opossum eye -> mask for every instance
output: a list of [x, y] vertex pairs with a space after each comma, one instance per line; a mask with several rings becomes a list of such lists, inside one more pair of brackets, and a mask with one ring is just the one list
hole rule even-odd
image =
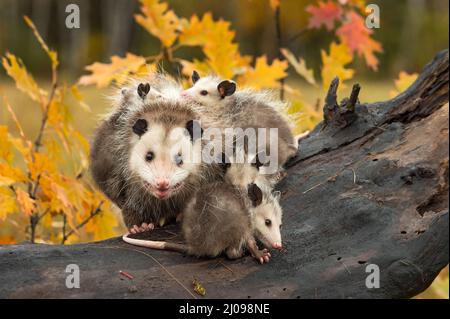
[[269, 227], [273, 224], [272, 223], [270, 219], [265, 219], [265, 225]]
[[208, 92], [205, 90], [203, 90], [199, 93], [204, 96], [208, 95]]
[[147, 153], [145, 157], [145, 160], [148, 162], [152, 161], [154, 157], [154, 153], [150, 151], [150, 152]]
[[176, 164], [177, 165], [179, 166], [183, 164], [182, 154], [181, 156], [181, 154], [177, 154], [176, 156], [175, 154], [174, 160]]

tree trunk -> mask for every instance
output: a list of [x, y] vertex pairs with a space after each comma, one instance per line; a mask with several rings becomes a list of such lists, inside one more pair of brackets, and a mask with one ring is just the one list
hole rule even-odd
[[[223, 258], [211, 259], [197, 259], [172, 252], [158, 251], [126, 245], [118, 238], [96, 243], [69, 246], [27, 245], [0, 246], [0, 271], [2, 278], [0, 297], [141, 297], [192, 298], [199, 297], [192, 290], [192, 281], [195, 277], [206, 289], [206, 297], [261, 298], [401, 298], [412, 297], [427, 288], [442, 268], [448, 263], [449, 245], [448, 200], [448, 127], [448, 116], [449, 53], [445, 51], [438, 54], [409, 89], [392, 100], [373, 104], [359, 104], [358, 99], [359, 86], [355, 86], [351, 97], [338, 104], [336, 94], [338, 80], [334, 80], [327, 95], [323, 121], [308, 137], [301, 140], [299, 155], [289, 163], [288, 176], [279, 186], [283, 193], [284, 223], [283, 232], [285, 251], [275, 253], [268, 265], [259, 265], [250, 257], [232, 261]], [[81, 272], [81, 289], [65, 288], [66, 268], [67, 264], [78, 264]], [[151, 232], [153, 237], [177, 241], [175, 225]], [[129, 272], [135, 278], [122, 280], [118, 270]], [[379, 269], [379, 289], [376, 276]]]

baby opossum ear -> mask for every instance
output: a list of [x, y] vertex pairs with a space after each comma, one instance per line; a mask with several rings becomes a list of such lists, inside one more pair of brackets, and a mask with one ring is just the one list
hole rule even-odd
[[255, 207], [259, 206], [262, 202], [263, 195], [261, 189], [254, 183], [252, 183], [248, 185], [248, 196], [251, 201], [252, 201], [252, 205]]
[[149, 83], [145, 83], [147, 84], [139, 83], [137, 91], [139, 96], [140, 96], [143, 100], [149, 92], [150, 90], [150, 85]]
[[219, 93], [222, 98], [224, 98], [233, 94], [235, 94], [234, 93], [236, 89], [236, 83], [232, 81], [227, 80], [223, 80], [225, 81], [220, 82], [217, 87]]
[[201, 138], [203, 134], [203, 129], [202, 129], [200, 124], [199, 121], [195, 120], [191, 120], [186, 123], [186, 128], [190, 136], [192, 142], [193, 141], [194, 142], [197, 138]]
[[148, 124], [146, 120], [144, 119], [138, 119], [135, 123], [132, 128], [134, 133], [138, 135], [138, 136], [142, 136], [147, 130], [148, 128]]
[[194, 70], [191, 77], [192, 78], [192, 82], [195, 84], [200, 78], [200, 76], [197, 71]]

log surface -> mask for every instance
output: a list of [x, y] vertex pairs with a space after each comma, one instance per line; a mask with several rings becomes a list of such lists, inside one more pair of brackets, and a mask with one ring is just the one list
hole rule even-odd
[[[284, 215], [283, 237], [286, 251], [274, 253], [269, 265], [259, 265], [249, 257], [233, 261], [223, 258], [199, 259], [172, 252], [156, 251], [127, 245], [119, 238], [93, 243], [68, 246], [26, 245], [0, 246], [0, 298], [202, 298], [194, 292], [192, 282], [195, 277], [205, 288], [207, 298], [409, 298], [426, 289], [444, 266], [448, 264], [449, 244], [448, 197], [449, 135], [448, 84], [449, 53], [444, 51], [425, 67], [419, 78], [409, 89], [392, 100], [371, 104], [360, 104], [357, 97], [360, 89], [356, 84], [350, 97], [338, 103], [336, 91], [340, 81], [334, 80], [326, 98], [323, 122], [306, 138], [300, 140], [300, 153], [288, 165], [289, 174], [280, 185]], [[65, 284], [67, 264], [77, 264], [80, 269], [80, 289], [68, 289]], [[375, 264], [380, 269], [380, 288], [366, 287], [367, 265]], [[178, 240], [176, 225], [152, 232], [152, 238]], [[119, 274], [120, 269], [132, 275], [133, 280]]]

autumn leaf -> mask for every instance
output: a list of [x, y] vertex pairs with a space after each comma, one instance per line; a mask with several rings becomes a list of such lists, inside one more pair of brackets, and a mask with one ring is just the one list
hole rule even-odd
[[34, 24], [29, 17], [25, 16], [24, 15], [24, 19], [26, 23], [32, 30], [36, 38], [45, 52], [46, 52], [50, 59], [52, 66], [52, 68], [56, 68], [59, 64], [57, 52], [53, 50], [50, 49], [42, 38]]
[[8, 164], [0, 163], [0, 187], [9, 186], [14, 185], [12, 184], [23, 182], [27, 180], [27, 179], [24, 175], [20, 169], [16, 168], [13, 167]]
[[17, 210], [17, 206], [15, 197], [10, 190], [4, 188], [0, 188], [0, 220], [5, 220], [5, 219], [8, 215], [13, 213]]
[[404, 91], [412, 85], [417, 78], [419, 74], [415, 73], [410, 74], [404, 71], [400, 71], [398, 78], [394, 81], [395, 89], [391, 90], [389, 94], [392, 99]]
[[340, 89], [345, 87], [344, 81], [352, 78], [354, 74], [354, 70], [346, 68], [346, 65], [352, 62], [352, 56], [350, 53], [348, 48], [345, 43], [337, 44], [333, 41], [330, 46], [330, 53], [328, 54], [323, 50], [321, 50], [322, 64], [322, 68], [321, 72], [324, 90], [328, 88], [333, 78], [338, 77], [341, 82]]
[[319, 1], [318, 6], [310, 5], [306, 7], [306, 11], [311, 14], [309, 21], [308, 28], [315, 28], [319, 29], [323, 24], [327, 30], [331, 31], [334, 27], [335, 21], [340, 19], [343, 12], [342, 8], [337, 4], [330, 0], [326, 2]]
[[13, 154], [12, 149], [13, 145], [9, 139], [8, 127], [4, 126], [0, 126], [0, 159], [2, 159], [9, 163], [11, 163], [11, 162], [13, 158]]
[[201, 296], [205, 296], [206, 294], [206, 290], [200, 282], [196, 279], [194, 279], [192, 283], [193, 285], [193, 289], [197, 294]]
[[76, 85], [72, 85], [70, 89], [72, 95], [82, 108], [84, 110], [88, 112], [91, 112], [91, 109], [89, 105], [88, 105], [84, 102], [84, 98], [83, 96]]
[[178, 18], [172, 10], [168, 10], [168, 4], [157, 0], [141, 0], [141, 10], [143, 14], [134, 15], [136, 22], [146, 29], [150, 33], [159, 39], [165, 47], [171, 47], [177, 38], [180, 23]]
[[346, 21], [337, 29], [336, 34], [340, 37], [341, 41], [348, 46], [352, 54], [356, 53], [360, 56], [364, 57], [367, 65], [374, 70], [377, 70], [379, 62], [375, 54], [383, 52], [381, 44], [371, 38], [372, 30], [366, 27], [364, 19], [354, 11], [350, 11], [346, 17]]
[[314, 76], [314, 71], [311, 69], [307, 68], [305, 60], [301, 58], [298, 61], [297, 59], [293, 53], [287, 49], [283, 48], [281, 50], [282, 53], [294, 68], [298, 74], [302, 76], [307, 82], [313, 85], [315, 85], [316, 84]]
[[[183, 46], [201, 46], [207, 60], [201, 62], [201, 68], [207, 73], [212, 72], [224, 78], [231, 78], [236, 74], [243, 73], [243, 69], [247, 69], [251, 60], [248, 56], [240, 56], [238, 44], [234, 43], [235, 32], [230, 29], [230, 23], [222, 20], [214, 21], [211, 13], [205, 13], [201, 20], [195, 14], [191, 18], [184, 26], [179, 38], [179, 44]], [[188, 73], [184, 69], [182, 73]], [[186, 68], [189, 65], [185, 63]]]
[[31, 99], [43, 105], [45, 101], [46, 92], [39, 87], [32, 76], [28, 72], [22, 61], [12, 54], [6, 52], [6, 56], [2, 58], [2, 64], [6, 71], [9, 76], [15, 80], [17, 88], [23, 92], [29, 95]]
[[120, 84], [124, 82], [129, 74], [137, 72], [146, 62], [144, 57], [138, 56], [128, 52], [124, 58], [117, 56], [111, 56], [111, 64], [106, 64], [97, 62], [86, 67], [86, 70], [90, 71], [93, 74], [82, 76], [79, 80], [78, 84], [83, 85], [90, 85], [95, 84], [99, 89], [107, 86], [114, 81]]
[[17, 203], [21, 211], [28, 216], [30, 216], [34, 213], [36, 208], [35, 205], [35, 200], [32, 199], [27, 192], [24, 191], [20, 188], [15, 189]]
[[279, 80], [283, 78], [287, 75], [286, 71], [288, 67], [287, 61], [281, 61], [277, 59], [273, 60], [272, 65], [268, 64], [266, 55], [257, 58], [256, 62], [255, 67], [246, 72], [245, 74], [238, 78], [238, 82], [240, 85], [252, 87], [256, 89], [269, 88], [275, 88], [279, 86]]
[[280, 0], [270, 0], [270, 7], [273, 8], [271, 9], [275, 11], [280, 5]]

